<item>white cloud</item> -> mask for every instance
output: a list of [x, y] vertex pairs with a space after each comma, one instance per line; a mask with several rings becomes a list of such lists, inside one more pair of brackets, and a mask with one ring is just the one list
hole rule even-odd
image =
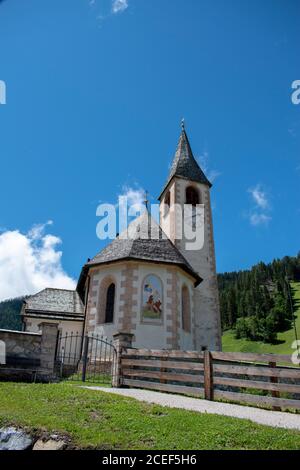
[[128, 0], [114, 0], [112, 4], [112, 12], [116, 14], [124, 11], [128, 8]]
[[136, 205], [140, 205], [144, 203], [145, 199], [145, 191], [143, 188], [139, 187], [134, 188], [126, 185], [125, 184], [122, 188], [122, 193], [118, 196], [123, 196], [127, 197], [128, 205], [129, 206]]
[[262, 213], [261, 214], [259, 213], [253, 212], [255, 213], [250, 214], [250, 221], [251, 225], [255, 226], [262, 225], [268, 225], [268, 224], [272, 219], [272, 217]]
[[50, 220], [45, 223], [45, 224], [35, 224], [31, 229], [28, 234], [29, 238], [33, 240], [37, 240], [41, 238], [43, 234], [46, 227], [46, 226], [54, 224], [52, 220]]
[[119, 217], [122, 213], [124, 216], [124, 210], [128, 214], [128, 218], [122, 220], [123, 227], [132, 221], [132, 217], [134, 218], [145, 211], [145, 190], [137, 185], [133, 187], [125, 185], [122, 188], [121, 194], [118, 195], [118, 201], [115, 207], [120, 210]]
[[10, 231], [6, 231], [0, 234], [0, 300], [6, 299], [28, 294], [33, 294], [41, 290], [46, 287], [52, 287], [70, 289], [75, 289], [76, 282], [64, 271], [61, 262], [62, 252], [57, 249], [61, 243], [61, 239], [54, 235], [44, 233], [47, 225], [51, 225], [53, 221], [49, 221], [45, 224], [36, 225], [25, 235], [18, 230]]
[[209, 167], [209, 155], [207, 151], [204, 151], [203, 154], [196, 158], [202, 170], [203, 171], [210, 182], [213, 183], [217, 177], [221, 175], [221, 173], [219, 171], [215, 170], [210, 170]]
[[102, 2], [97, 2], [97, 0], [88, 0], [88, 3], [91, 9], [97, 12], [96, 18], [99, 23], [99, 27], [102, 27], [102, 23], [107, 20], [117, 15], [122, 13], [129, 8], [129, 0], [106, 0], [105, 2], [101, 1]]
[[251, 225], [254, 226], [264, 225], [267, 226], [272, 219], [270, 213], [271, 209], [268, 197], [266, 192], [259, 183], [255, 187], [249, 188], [247, 192], [251, 195], [253, 206], [250, 211], [247, 215]]
[[269, 207], [269, 202], [267, 198], [266, 192], [262, 189], [260, 185], [255, 185], [257, 186], [251, 189], [251, 187], [248, 191], [251, 195], [254, 201], [258, 208], [265, 209]]

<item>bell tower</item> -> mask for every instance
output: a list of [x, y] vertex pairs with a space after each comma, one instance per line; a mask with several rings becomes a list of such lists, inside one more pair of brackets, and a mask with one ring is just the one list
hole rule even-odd
[[[216, 270], [215, 253], [212, 214], [210, 198], [210, 192], [212, 185], [207, 178], [195, 159], [185, 130], [184, 122], [182, 122], [182, 128], [177, 148], [168, 179], [159, 198], [160, 204], [160, 224], [163, 230], [190, 264], [203, 280], [199, 286], [194, 289], [192, 304], [195, 320], [195, 348], [200, 351], [204, 349], [215, 350], [221, 350], [221, 327], [218, 290]], [[185, 235], [183, 224], [186, 203], [194, 209], [200, 203], [204, 214], [203, 229], [203, 242], [200, 249], [191, 249], [190, 241]], [[193, 217], [190, 223], [193, 227]], [[202, 229], [197, 226], [197, 231]]]

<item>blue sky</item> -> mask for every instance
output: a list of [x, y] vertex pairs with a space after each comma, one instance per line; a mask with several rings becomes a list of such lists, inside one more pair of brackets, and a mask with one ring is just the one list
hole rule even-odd
[[[45, 280], [47, 265], [39, 266], [48, 256], [52, 270], [58, 268], [60, 275], [76, 279], [85, 260], [95, 255], [104, 244], [96, 238], [96, 209], [99, 201], [115, 203], [117, 196], [126, 188], [146, 188], [154, 202], [165, 182], [180, 132], [180, 121], [183, 116], [194, 153], [214, 180], [212, 195], [217, 263], [218, 272], [247, 268], [260, 260], [269, 261], [276, 257], [295, 254], [299, 251], [300, 209], [300, 107], [291, 103], [291, 83], [300, 77], [299, 42], [300, 1], [286, 0], [113, 0], [5, 0], [0, 2], [0, 79], [6, 82], [7, 104], [0, 106], [0, 156], [1, 160], [0, 225], [4, 242], [0, 251], [0, 275], [2, 279], [10, 268], [9, 286], [14, 286], [14, 272], [20, 264], [21, 248], [26, 245]], [[33, 289], [30, 278], [22, 287], [22, 273], [26, 269], [23, 258], [16, 294]], [[45, 227], [35, 225], [54, 221]], [[41, 242], [46, 252], [39, 252]]]

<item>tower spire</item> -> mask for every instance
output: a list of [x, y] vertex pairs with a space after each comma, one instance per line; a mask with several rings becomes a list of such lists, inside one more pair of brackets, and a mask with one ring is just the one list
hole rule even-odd
[[173, 161], [167, 182], [164, 187], [161, 196], [169, 184], [173, 177], [176, 177], [203, 184], [211, 187], [212, 185], [203, 172], [198, 163], [195, 159], [191, 148], [187, 134], [185, 128], [185, 121], [183, 118], [181, 121], [181, 131], [179, 140], [176, 152]]

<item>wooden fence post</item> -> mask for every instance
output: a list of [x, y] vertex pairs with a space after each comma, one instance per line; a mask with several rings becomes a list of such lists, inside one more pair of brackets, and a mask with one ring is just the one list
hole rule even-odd
[[[271, 393], [272, 397], [278, 398], [280, 397], [280, 393], [277, 391], [272, 391]], [[278, 383], [278, 377], [270, 377], [270, 382], [273, 383]], [[276, 368], [276, 362], [269, 362], [269, 366], [272, 368]], [[274, 406], [271, 408], [275, 411], [281, 411], [281, 407], [275, 406]]]
[[[167, 361], [167, 357], [161, 357], [160, 359], [161, 365], [160, 370], [160, 374], [163, 374], [168, 371], [168, 370], [164, 368], [162, 364], [163, 364], [164, 361]], [[161, 377], [160, 378], [160, 383], [167, 383], [167, 381]]]
[[210, 351], [206, 350], [204, 352], [204, 385], [205, 399], [208, 400], [213, 401], [214, 399], [214, 394], [213, 373], [213, 366], [212, 355]]

